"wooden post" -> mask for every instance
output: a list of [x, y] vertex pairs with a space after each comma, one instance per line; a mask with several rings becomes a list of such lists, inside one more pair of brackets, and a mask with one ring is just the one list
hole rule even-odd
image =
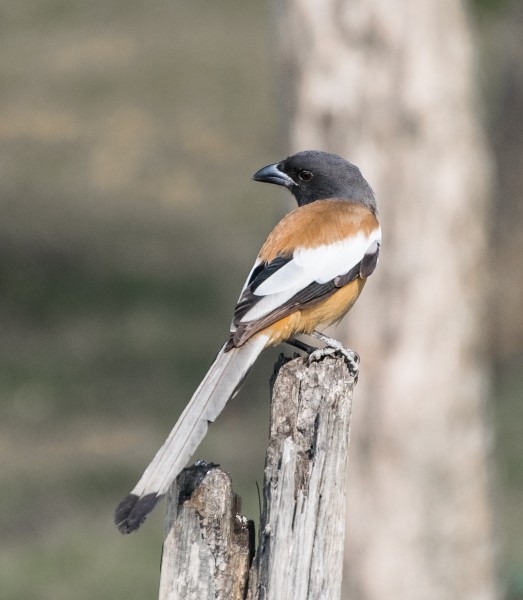
[[233, 492], [230, 477], [216, 465], [199, 461], [194, 466], [184, 469], [171, 488], [168, 499], [164, 544], [162, 558], [159, 600], [244, 600], [248, 575], [254, 548], [254, 527], [252, 522], [239, 515], [239, 499]]
[[[237, 515], [230, 480], [221, 470], [207, 465], [194, 477], [193, 466], [181, 474], [170, 493], [162, 568], [160, 600], [224, 599], [277, 600], [288, 598], [295, 600], [338, 600], [340, 596], [344, 545], [345, 489], [352, 393], [355, 381], [343, 358], [329, 357], [309, 365], [306, 358], [277, 362], [272, 394], [270, 438], [266, 459], [264, 486], [264, 505], [261, 517], [258, 549], [249, 572], [253, 534], [245, 519]], [[230, 535], [239, 528], [239, 538]]]

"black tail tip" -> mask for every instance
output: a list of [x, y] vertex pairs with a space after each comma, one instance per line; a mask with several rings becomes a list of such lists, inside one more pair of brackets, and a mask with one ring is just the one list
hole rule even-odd
[[123, 534], [128, 534], [138, 529], [145, 520], [147, 516], [154, 508], [157, 503], [162, 497], [155, 493], [151, 493], [141, 497], [131, 493], [124, 498], [117, 507], [115, 511], [114, 522], [118, 529]]

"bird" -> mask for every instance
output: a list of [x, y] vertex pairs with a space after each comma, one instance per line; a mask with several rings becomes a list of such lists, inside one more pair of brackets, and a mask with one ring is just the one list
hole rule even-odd
[[[144, 472], [138, 483], [116, 508], [114, 521], [120, 532], [126, 534], [138, 529], [184, 467], [206, 434], [209, 423], [214, 422], [230, 398], [234, 396], [259, 354], [266, 348], [286, 342], [309, 353], [309, 360], [319, 360], [328, 353], [342, 352], [353, 371], [357, 372], [359, 357], [339, 342], [321, 333], [319, 329], [338, 322], [351, 308], [377, 265], [381, 242], [381, 233], [374, 191], [362, 175], [358, 167], [336, 154], [318, 150], [305, 150], [259, 169], [251, 178], [256, 182], [263, 182], [285, 187], [294, 197], [298, 206], [282, 218], [266, 239], [248, 275], [235, 307], [228, 337], [213, 363], [166, 440]], [[311, 346], [300, 339], [302, 333], [324, 342], [324, 347]]]

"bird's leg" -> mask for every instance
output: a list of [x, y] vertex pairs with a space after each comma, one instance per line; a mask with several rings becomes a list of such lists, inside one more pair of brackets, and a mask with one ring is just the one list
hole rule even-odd
[[317, 331], [313, 331], [310, 335], [318, 339], [326, 344], [326, 347], [317, 349], [309, 354], [309, 363], [315, 361], [321, 360], [325, 356], [331, 355], [337, 353], [341, 354], [344, 358], [349, 367], [350, 371], [355, 375], [357, 375], [359, 368], [360, 357], [355, 351], [345, 348], [340, 341], [327, 336]]
[[310, 355], [318, 349], [317, 347], [308, 344], [296, 338], [291, 338], [286, 340], [286, 343], [304, 352], [308, 355]]

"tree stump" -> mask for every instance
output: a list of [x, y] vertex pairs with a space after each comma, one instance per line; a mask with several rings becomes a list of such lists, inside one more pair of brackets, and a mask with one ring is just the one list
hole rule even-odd
[[245, 518], [237, 514], [238, 506], [228, 476], [214, 465], [199, 464], [184, 471], [173, 486], [169, 499], [160, 591], [160, 600], [196, 600], [217, 599], [280, 600], [285, 597], [294, 600], [338, 600], [340, 596], [343, 559], [347, 462], [352, 395], [355, 380], [342, 357], [329, 357], [309, 365], [307, 359], [279, 360], [272, 388], [270, 440], [267, 452], [263, 492], [264, 504], [260, 523], [259, 544], [251, 566], [254, 529]]
[[193, 466], [183, 470], [169, 491], [162, 562], [159, 599], [164, 600], [182, 599], [187, 600], [243, 600], [254, 549], [254, 527], [252, 522], [239, 515], [239, 498], [234, 494], [230, 477], [217, 466], [200, 461]]

